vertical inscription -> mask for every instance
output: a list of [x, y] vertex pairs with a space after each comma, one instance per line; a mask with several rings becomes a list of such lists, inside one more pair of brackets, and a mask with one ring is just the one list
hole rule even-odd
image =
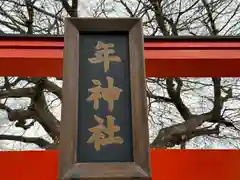
[[79, 84], [78, 115], [78, 133], [77, 158], [78, 162], [132, 162], [133, 158], [132, 135], [131, 104], [130, 77], [129, 67], [128, 34], [83, 34], [80, 38]]
[[[116, 118], [111, 115], [107, 115], [107, 126], [104, 125], [104, 119], [94, 115], [95, 120], [99, 123], [97, 125], [88, 129], [88, 130], [94, 134], [88, 139], [87, 143], [94, 143], [94, 147], [98, 152], [102, 146], [112, 144], [121, 144], [125, 141], [121, 137], [117, 136], [115, 138], [114, 133], [120, 131], [120, 126], [116, 126], [114, 122]], [[122, 89], [114, 86], [114, 78], [107, 76], [106, 78], [108, 87], [103, 89], [102, 84], [99, 80], [93, 79], [92, 82], [96, 86], [87, 90], [92, 93], [87, 99], [87, 101], [93, 101], [93, 107], [96, 111], [99, 109], [99, 100], [102, 99], [108, 102], [108, 111], [113, 113], [114, 105], [114, 101], [118, 100]], [[96, 57], [87, 59], [91, 63], [104, 63], [104, 72], [107, 72], [109, 69], [110, 61], [121, 62], [121, 58], [112, 54], [116, 52], [113, 48], [115, 44], [109, 43], [104, 43], [99, 40], [95, 48], [97, 50], [95, 54]]]

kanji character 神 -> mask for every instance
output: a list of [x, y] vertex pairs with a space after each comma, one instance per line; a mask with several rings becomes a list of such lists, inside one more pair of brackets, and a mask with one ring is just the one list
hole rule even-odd
[[101, 83], [99, 80], [92, 80], [93, 84], [97, 86], [94, 87], [87, 90], [92, 93], [87, 99], [87, 101], [93, 101], [94, 105], [93, 106], [96, 111], [99, 107], [99, 100], [102, 98], [106, 101], [108, 102], [108, 109], [111, 113], [113, 111], [114, 105], [114, 101], [119, 99], [120, 95], [120, 94], [122, 91], [123, 90], [117, 87], [114, 87], [114, 79], [110, 77], [106, 77], [108, 83], [108, 87], [106, 88], [101, 87], [102, 84]]

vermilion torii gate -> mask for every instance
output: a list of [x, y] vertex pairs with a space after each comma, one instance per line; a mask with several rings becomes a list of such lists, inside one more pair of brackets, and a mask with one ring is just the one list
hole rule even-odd
[[[176, 76], [187, 77], [193, 77], [226, 76], [237, 77], [239, 76], [239, 72], [238, 68], [240, 56], [240, 38], [232, 37], [145, 37], [144, 50], [146, 61], [146, 75], [149, 77], [172, 77]], [[0, 37], [0, 75], [5, 76], [26, 76], [39, 77], [44, 76], [61, 78], [62, 74], [62, 63], [64, 42], [62, 36], [29, 36], [5, 35]]]
[[[146, 61], [146, 73], [148, 77], [207, 77], [211, 76], [236, 77], [240, 75], [239, 69], [240, 61], [240, 38], [232, 37], [145, 37], [144, 50]], [[62, 63], [64, 42], [62, 37], [40, 36], [27, 36], [7, 35], [0, 37], [0, 76], [7, 76], [55, 77], [61, 78], [62, 74]], [[201, 179], [238, 180], [240, 177], [238, 171], [240, 164], [240, 155], [237, 150], [219, 151], [205, 151], [197, 150], [191, 151], [187, 150], [183, 151], [175, 150], [152, 150], [151, 154], [152, 174], [153, 179], [162, 179], [166, 180], [179, 179]], [[16, 179], [20, 177], [24, 179], [54, 179], [57, 175], [57, 151], [44, 151], [28, 152], [4, 152], [0, 153], [1, 162], [0, 167], [3, 179]]]

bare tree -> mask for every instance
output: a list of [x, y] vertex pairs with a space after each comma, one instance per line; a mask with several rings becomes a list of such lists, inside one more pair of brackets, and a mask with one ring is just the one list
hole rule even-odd
[[[63, 19], [67, 16], [75, 17], [82, 16], [83, 9], [88, 9], [88, 14], [97, 17], [123, 16], [134, 17], [142, 17], [144, 24], [144, 34], [154, 36], [158, 35], [167, 36], [179, 36], [183, 35], [198, 36], [239, 35], [240, 18], [239, 14], [240, 3], [236, 0], [193, 0], [189, 1], [177, 0], [137, 0], [133, 1], [115, 0], [116, 1], [104, 0], [95, 1], [94, 5], [76, 0], [69, 1], [65, 0], [24, 0], [5, 0], [0, 2], [0, 33], [6, 33], [29, 34], [40, 34], [63, 35]], [[185, 78], [175, 77], [177, 78], [147, 78], [148, 83], [147, 92], [148, 97], [150, 134], [153, 135], [150, 146], [163, 148], [174, 147], [179, 144], [181, 148], [185, 148], [186, 142], [190, 142], [194, 144], [199, 137], [206, 137], [212, 140], [230, 138], [237, 142], [239, 132], [237, 128], [239, 107], [232, 108], [228, 105], [234, 101], [237, 105], [239, 100], [238, 91], [239, 83], [238, 79], [220, 78], [203, 79]], [[44, 137], [33, 137], [20, 134], [16, 135], [3, 133], [0, 136], [0, 140], [9, 140], [35, 144], [42, 149], [53, 147], [59, 142], [59, 133], [60, 119], [56, 116], [51, 108], [55, 101], [61, 102], [62, 93], [60, 86], [48, 78], [16, 78], [4, 77], [0, 89], [0, 98], [1, 100], [0, 109], [7, 113], [7, 117], [15, 128], [21, 128], [25, 132], [31, 131], [37, 124], [45, 131], [48, 136]], [[27, 98], [28, 103], [21, 107], [10, 107], [9, 100], [18, 102], [23, 97]], [[206, 94], [205, 91], [212, 92]]]

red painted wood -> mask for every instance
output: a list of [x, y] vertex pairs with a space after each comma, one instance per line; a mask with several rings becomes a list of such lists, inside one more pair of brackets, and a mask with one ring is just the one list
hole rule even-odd
[[[151, 150], [151, 158], [152, 180], [223, 180], [240, 180], [240, 175], [239, 171], [240, 163], [240, 151], [236, 150]], [[1, 163], [0, 161], [1, 179], [8, 180], [57, 180], [58, 158], [58, 151], [22, 151], [18, 152], [0, 152]]]
[[[239, 70], [240, 60], [240, 42], [222, 41], [215, 42], [211, 41], [170, 41], [147, 42], [144, 43], [146, 63], [146, 73], [148, 77], [153, 76], [158, 77], [187, 76], [196, 77], [219, 76], [227, 76], [238, 77], [240, 74]], [[151, 163], [153, 175], [153, 180], [157, 180], [161, 179], [168, 180], [211, 180], [215, 179], [220, 180], [239, 180], [240, 154], [239, 150], [151, 150]], [[43, 76], [62, 77], [63, 39], [59, 38], [12, 38], [0, 38], [0, 76]], [[39, 151], [31, 152], [27, 151], [25, 152], [0, 152], [0, 161], [1, 179], [7, 180], [11, 180], [15, 179], [20, 180], [57, 180], [58, 151]]]
[[[172, 76], [191, 77], [205, 77], [214, 76], [237, 77], [239, 76], [240, 57], [240, 42], [232, 41], [222, 41], [213, 42], [215, 41], [204, 42], [196, 40], [192, 41], [161, 41], [157, 42], [145, 42], [144, 45], [145, 50], [144, 52], [146, 60], [146, 75], [149, 77], [168, 77]], [[62, 77], [62, 68], [63, 48], [64, 44], [63, 39], [59, 38], [58, 39], [50, 38], [31, 38], [24, 38], [0, 39], [0, 76], [28, 76], [39, 77], [41, 76]]]
[[236, 48], [239, 49], [239, 42], [234, 42], [228, 41], [230, 42], [222, 41], [224, 42], [219, 41], [217, 42], [211, 41], [207, 42], [197, 41], [161, 41], [158, 41], [154, 42], [145, 42], [144, 45], [145, 48], [162, 49], [190, 49], [188, 48], [195, 49], [202, 49], [200, 48], [207, 49], [232, 49]]
[[11, 152], [0, 152], [0, 179], [3, 180], [57, 180], [58, 168], [58, 155], [57, 157], [58, 152], [56, 151], [24, 151], [16, 152], [18, 151], [13, 151]]
[[215, 180], [239, 180], [240, 178], [239, 168], [240, 162], [240, 151], [236, 150], [151, 150], [151, 161], [153, 177], [153, 180]]

